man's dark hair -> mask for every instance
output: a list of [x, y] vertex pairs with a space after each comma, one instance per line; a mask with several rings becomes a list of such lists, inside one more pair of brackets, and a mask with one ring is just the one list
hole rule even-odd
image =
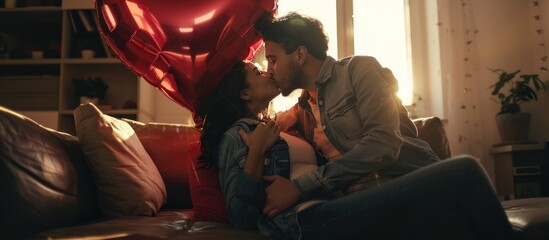
[[258, 25], [264, 41], [271, 41], [281, 44], [284, 49], [286, 54], [288, 54], [294, 51], [300, 46], [304, 46], [312, 56], [323, 61], [327, 56], [328, 44], [328, 37], [324, 32], [322, 23], [317, 19], [301, 15], [291, 11], [288, 15], [277, 18], [271, 21], [266, 21], [264, 18]]

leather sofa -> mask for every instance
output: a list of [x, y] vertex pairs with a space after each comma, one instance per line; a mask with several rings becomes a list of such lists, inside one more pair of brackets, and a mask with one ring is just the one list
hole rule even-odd
[[[91, 239], [266, 239], [258, 233], [236, 229], [225, 223], [201, 220], [197, 216], [198, 205], [193, 206], [189, 182], [194, 168], [188, 163], [176, 163], [168, 172], [157, 164], [167, 189], [168, 202], [154, 217], [142, 216], [106, 216], [101, 213], [96, 197], [97, 193], [93, 177], [85, 162], [85, 156], [78, 140], [75, 136], [43, 127], [30, 119], [4, 108], [0, 108], [0, 194], [1, 224], [0, 239], [80, 239], [84, 238]], [[533, 202], [508, 201], [509, 217], [517, 223], [517, 236], [532, 237], [524, 239], [546, 239], [548, 230], [549, 207], [547, 199], [537, 199]], [[434, 117], [414, 120], [421, 138], [429, 142], [439, 156], [443, 159], [452, 156], [441, 119]], [[172, 148], [188, 148], [189, 141], [169, 141], [182, 136], [174, 136], [174, 128], [189, 128], [184, 126], [172, 124], [141, 125], [140, 128], [154, 128], [157, 141], [166, 142]], [[528, 224], [531, 218], [535, 219], [534, 223]], [[177, 130], [180, 134], [188, 134], [183, 131]], [[538, 216], [529, 216], [533, 212]]]
[[[141, 128], [135, 134], [146, 133], [148, 138], [139, 140], [151, 142], [159, 149], [167, 154], [163, 159], [175, 161], [163, 163], [164, 167], [155, 162], [165, 184], [168, 198], [166, 203], [154, 217], [146, 216], [107, 216], [102, 213], [98, 199], [99, 192], [91, 169], [87, 164], [81, 142], [75, 136], [43, 127], [30, 119], [4, 108], [0, 107], [0, 206], [1, 212], [0, 239], [236, 239], [266, 239], [258, 233], [236, 229], [225, 223], [196, 220], [197, 214], [191, 201], [190, 180], [191, 164], [182, 161], [197, 154], [187, 151], [191, 142], [198, 140], [197, 130], [187, 126], [172, 124], [149, 124], [140, 126], [130, 125]], [[202, 219], [207, 210], [202, 207], [201, 212]], [[159, 154], [149, 151], [148, 154]]]

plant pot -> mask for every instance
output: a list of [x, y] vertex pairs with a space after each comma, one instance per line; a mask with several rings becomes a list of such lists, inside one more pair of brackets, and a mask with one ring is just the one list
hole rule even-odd
[[530, 113], [521, 112], [513, 114], [509, 113], [501, 114], [496, 115], [496, 121], [501, 140], [504, 143], [517, 143], [528, 142], [529, 131], [530, 125]]

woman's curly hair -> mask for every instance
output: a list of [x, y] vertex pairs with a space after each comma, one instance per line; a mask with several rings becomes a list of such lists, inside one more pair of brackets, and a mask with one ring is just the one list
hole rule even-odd
[[216, 163], [217, 154], [219, 145], [226, 130], [230, 128], [233, 123], [239, 119], [245, 117], [248, 111], [245, 100], [240, 98], [241, 91], [249, 87], [246, 78], [245, 62], [240, 61], [235, 65], [231, 71], [222, 78], [214, 90], [210, 95], [206, 101], [199, 109], [199, 113], [204, 119], [201, 137], [201, 147], [202, 153], [199, 160], [207, 165], [211, 165]]

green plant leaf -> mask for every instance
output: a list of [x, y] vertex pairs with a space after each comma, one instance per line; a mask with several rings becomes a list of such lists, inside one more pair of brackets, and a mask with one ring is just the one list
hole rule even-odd
[[[497, 96], [500, 101], [501, 108], [498, 114], [505, 113], [513, 113], [520, 112], [520, 105], [526, 102], [539, 100], [536, 92], [541, 89], [547, 90], [546, 89], [544, 82], [539, 79], [539, 74], [523, 74], [519, 75], [520, 69], [509, 73], [502, 69], [489, 69], [498, 75], [498, 81], [491, 85], [492, 90], [491, 95]], [[508, 89], [507, 95], [503, 90], [506, 86]]]

